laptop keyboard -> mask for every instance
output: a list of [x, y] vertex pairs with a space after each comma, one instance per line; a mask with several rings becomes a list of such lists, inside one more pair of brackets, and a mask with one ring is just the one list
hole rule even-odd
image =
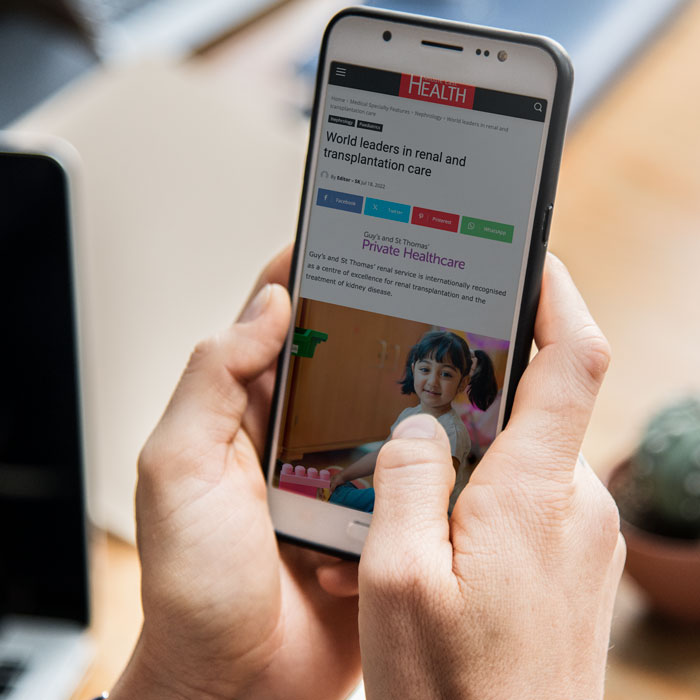
[[25, 663], [19, 660], [7, 659], [0, 659], [0, 698], [8, 695], [14, 687], [16, 682], [26, 667]]

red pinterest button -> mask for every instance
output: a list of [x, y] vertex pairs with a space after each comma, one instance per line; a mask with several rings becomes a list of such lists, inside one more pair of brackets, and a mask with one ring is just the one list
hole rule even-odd
[[413, 206], [411, 222], [413, 224], [454, 232], [458, 231], [460, 216], [440, 211], [416, 207]]

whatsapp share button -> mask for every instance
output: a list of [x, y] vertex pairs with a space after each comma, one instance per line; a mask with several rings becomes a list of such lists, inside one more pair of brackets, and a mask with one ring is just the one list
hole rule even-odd
[[474, 218], [472, 217], [462, 216], [461, 220], [460, 231], [461, 234], [499, 241], [508, 243], [512, 243], [514, 230], [513, 226], [496, 222]]

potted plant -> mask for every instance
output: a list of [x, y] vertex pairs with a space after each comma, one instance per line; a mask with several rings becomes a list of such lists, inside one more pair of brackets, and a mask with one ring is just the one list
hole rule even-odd
[[647, 593], [653, 606], [660, 611], [677, 619], [700, 622], [700, 398], [688, 397], [669, 405], [652, 417], [636, 452], [614, 470], [609, 481], [609, 488], [618, 505], [628, 549], [626, 570]]

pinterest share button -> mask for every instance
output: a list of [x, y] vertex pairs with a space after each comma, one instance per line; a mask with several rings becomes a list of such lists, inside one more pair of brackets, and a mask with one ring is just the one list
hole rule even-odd
[[444, 212], [417, 207], [413, 207], [411, 223], [417, 225], [454, 232], [458, 231], [460, 216]]

